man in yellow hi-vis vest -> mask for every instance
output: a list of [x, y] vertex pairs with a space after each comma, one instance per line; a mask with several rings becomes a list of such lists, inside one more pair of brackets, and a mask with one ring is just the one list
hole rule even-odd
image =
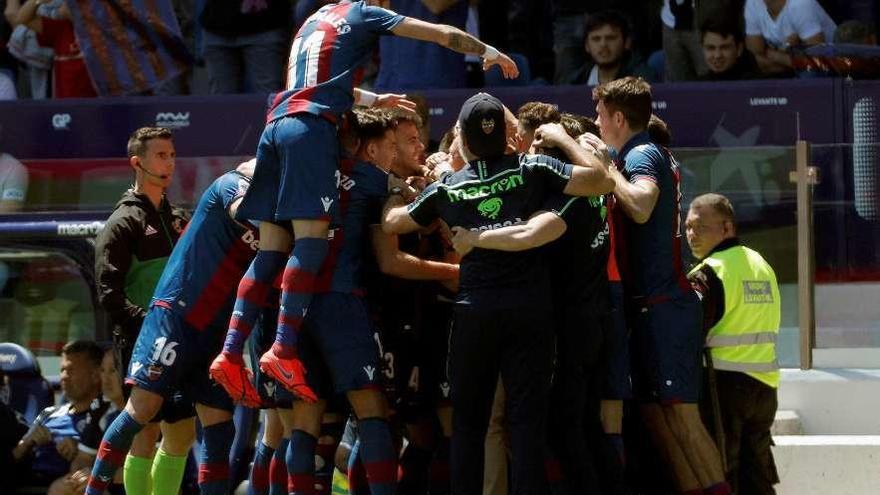
[[701, 261], [688, 275], [702, 299], [706, 340], [716, 372], [716, 385], [724, 433], [728, 480], [738, 495], [756, 495], [773, 494], [778, 478], [771, 450], [771, 429], [777, 407], [777, 390], [779, 383], [779, 370], [776, 355], [776, 341], [780, 324], [780, 295], [774, 271], [760, 254], [742, 245], [737, 237], [733, 207], [727, 198], [718, 194], [706, 194], [695, 198], [691, 204], [686, 221], [687, 239], [693, 253]]

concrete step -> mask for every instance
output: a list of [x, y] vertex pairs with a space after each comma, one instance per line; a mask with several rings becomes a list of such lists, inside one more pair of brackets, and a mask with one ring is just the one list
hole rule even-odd
[[789, 410], [780, 410], [776, 412], [774, 423], [771, 429], [771, 433], [773, 436], [782, 435], [803, 435], [804, 433], [803, 427], [800, 416], [797, 411]]
[[773, 449], [776, 463], [781, 482], [777, 487], [777, 495], [877, 495], [880, 485], [880, 471], [877, 467], [880, 460], [880, 436], [858, 435], [782, 435], [773, 437], [776, 445]]

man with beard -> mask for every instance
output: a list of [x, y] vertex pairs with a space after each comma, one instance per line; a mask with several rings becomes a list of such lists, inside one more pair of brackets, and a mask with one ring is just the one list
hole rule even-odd
[[593, 62], [584, 67], [583, 72], [578, 79], [577, 83], [593, 86], [627, 76], [634, 76], [641, 77], [649, 82], [654, 81], [658, 78], [651, 68], [641, 60], [637, 53], [632, 51], [632, 39], [630, 35], [630, 22], [624, 15], [617, 11], [609, 10], [596, 13], [588, 17], [586, 22], [584, 47]]

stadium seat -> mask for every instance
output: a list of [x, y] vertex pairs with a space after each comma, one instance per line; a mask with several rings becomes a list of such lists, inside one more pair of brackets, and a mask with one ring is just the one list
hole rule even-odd
[[664, 50], [657, 50], [650, 55], [647, 61], [648, 66], [655, 72], [658, 82], [663, 82], [665, 79], [665, 61], [666, 59]]
[[485, 73], [484, 87], [500, 87], [525, 86], [530, 84], [531, 78], [529, 62], [525, 55], [517, 53], [509, 53], [510, 58], [514, 61], [519, 69], [519, 76], [514, 79], [505, 79], [502, 74], [501, 70], [497, 66], [493, 66], [490, 70]]
[[27, 349], [17, 344], [11, 343], [0, 343], [0, 368], [9, 378], [8, 397], [4, 397], [5, 402], [22, 415], [28, 423], [32, 423], [36, 416], [45, 408], [54, 404], [54, 396], [49, 384], [42, 375], [39, 365], [34, 355]]

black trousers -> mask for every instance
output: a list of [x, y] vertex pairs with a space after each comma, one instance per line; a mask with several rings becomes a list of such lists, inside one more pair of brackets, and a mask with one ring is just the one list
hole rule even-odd
[[[777, 407], [777, 390], [743, 373], [716, 370], [716, 383], [724, 432], [727, 461], [727, 477], [736, 495], [774, 495], [775, 491], [773, 487], [779, 480], [771, 449], [772, 441], [770, 430], [774, 420]], [[705, 394], [701, 406], [705, 423], [711, 432], [713, 422], [711, 418], [711, 407], [708, 403], [708, 394]]]
[[453, 411], [453, 431], [451, 457], [452, 495], [482, 495], [484, 444], [499, 371], [505, 388], [507, 428], [510, 434], [512, 455], [511, 465], [512, 481], [511, 495], [543, 495], [545, 430], [545, 421], [554, 354], [553, 320], [549, 308], [526, 307], [488, 310], [463, 306], [456, 309], [450, 349], [450, 371]]

